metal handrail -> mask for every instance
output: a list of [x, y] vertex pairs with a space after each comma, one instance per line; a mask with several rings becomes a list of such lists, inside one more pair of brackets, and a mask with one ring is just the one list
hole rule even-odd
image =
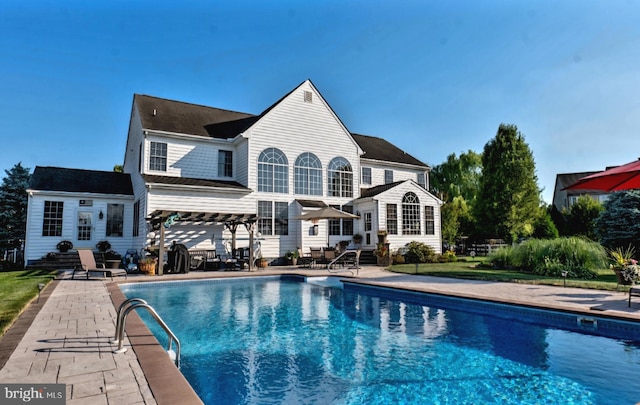
[[125, 307], [130, 304], [134, 302], [138, 302], [146, 304], [148, 303], [144, 300], [140, 298], [134, 298], [136, 297], [125, 300], [121, 305], [120, 305], [117, 311], [117, 315], [116, 330], [114, 338], [111, 342], [113, 344], [118, 344], [119, 342], [118, 335], [118, 331], [122, 322], [123, 312]]
[[179, 340], [153, 308], [149, 304], [138, 302], [125, 309], [122, 315], [122, 321], [119, 326], [121, 326], [117, 330], [118, 349], [113, 351], [116, 353], [122, 353], [126, 352], [127, 348], [123, 347], [124, 341], [124, 330], [125, 328], [127, 315], [133, 310], [140, 308], [145, 308], [154, 318], [157, 322], [166, 332], [169, 338], [167, 350], [170, 354], [172, 351], [172, 344], [174, 340], [176, 344], [175, 358], [174, 360], [177, 367], [180, 368], [180, 358], [181, 346]]
[[[352, 268], [356, 270], [356, 275], [358, 275], [360, 266], [359, 267], [359, 262], [360, 250], [346, 250], [343, 252], [329, 263], [327, 266], [327, 269], [329, 272], [348, 271], [353, 274]], [[339, 270], [335, 269], [331, 267], [343, 257], [351, 253], [355, 254], [354, 266]]]

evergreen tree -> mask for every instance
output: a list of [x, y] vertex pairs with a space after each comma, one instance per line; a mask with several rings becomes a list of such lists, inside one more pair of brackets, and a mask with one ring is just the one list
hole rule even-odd
[[28, 202], [26, 190], [29, 184], [30, 178], [30, 169], [22, 167], [20, 162], [10, 170], [5, 170], [6, 176], [3, 180], [0, 186], [0, 246], [4, 248], [20, 247], [20, 241], [24, 240], [26, 231], [27, 209], [27, 202]]
[[480, 179], [478, 198], [474, 206], [474, 215], [479, 235], [486, 238], [499, 238], [512, 242], [522, 237], [530, 236], [534, 229], [534, 223], [539, 216], [540, 198], [540, 191], [538, 187], [533, 156], [524, 138], [515, 125], [501, 124], [495, 137], [486, 144], [482, 156], [482, 164], [483, 170]]
[[596, 233], [599, 238], [602, 245], [610, 249], [621, 248], [625, 249], [630, 246], [634, 246], [636, 253], [640, 251], [640, 190], [630, 190], [612, 193], [604, 204], [604, 209], [595, 221]]

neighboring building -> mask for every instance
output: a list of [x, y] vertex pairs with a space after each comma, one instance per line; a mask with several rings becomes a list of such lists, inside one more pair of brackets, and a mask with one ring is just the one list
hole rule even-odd
[[[248, 246], [251, 229], [256, 231], [263, 257], [275, 259], [296, 248], [333, 245], [352, 238], [355, 233], [364, 235], [363, 249], [375, 249], [378, 231], [386, 231], [393, 250], [413, 240], [422, 241], [441, 253], [440, 200], [428, 192], [429, 166], [380, 138], [350, 133], [311, 82], [307, 80], [260, 114], [254, 115], [142, 95], [134, 95], [124, 162], [124, 176], [130, 180], [131, 194], [103, 190], [99, 206], [97, 195], [88, 190], [64, 190], [63, 194], [43, 194], [50, 186], [40, 183], [30, 186], [30, 215], [27, 240], [28, 248], [27, 260], [38, 258], [52, 250], [60, 239], [70, 239], [75, 243], [82, 233], [74, 228], [78, 214], [63, 213], [62, 222], [63, 234], [44, 235], [44, 202], [64, 202], [68, 208], [71, 200], [94, 199], [93, 216], [124, 198], [124, 235], [108, 237], [97, 221], [92, 243], [107, 238], [117, 250], [139, 249], [158, 242], [158, 233], [162, 234], [166, 246], [174, 241], [192, 248], [215, 248], [222, 253], [229, 247], [233, 229], [237, 246]], [[307, 221], [296, 220], [301, 215], [326, 204], [357, 215], [359, 219]], [[74, 212], [83, 212], [75, 201]]]
[[565, 188], [575, 184], [579, 179], [600, 172], [581, 172], [577, 173], [557, 174], [556, 179], [553, 198], [553, 206], [560, 212], [572, 206], [580, 196], [587, 195], [597, 201], [603, 203], [607, 199], [609, 194], [600, 190], [565, 190]]

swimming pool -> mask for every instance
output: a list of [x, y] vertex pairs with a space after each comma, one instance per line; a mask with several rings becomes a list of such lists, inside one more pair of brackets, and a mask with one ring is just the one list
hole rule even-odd
[[[210, 280], [129, 284], [120, 286], [126, 296], [143, 298], [154, 307], [182, 342], [182, 372], [206, 404], [273, 404], [277, 403], [362, 404], [501, 403], [510, 404], [632, 404], [640, 400], [640, 328], [634, 323], [508, 306], [491, 303], [362, 286], [346, 283], [343, 289], [302, 282], [303, 278], [258, 277], [229, 280]], [[167, 336], [142, 312], [141, 317], [164, 345]]]

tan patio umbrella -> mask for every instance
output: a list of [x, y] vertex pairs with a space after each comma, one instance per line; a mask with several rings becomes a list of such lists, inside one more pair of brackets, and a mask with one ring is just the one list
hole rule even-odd
[[[301, 215], [295, 218], [300, 220], [315, 221], [313, 222], [323, 219], [358, 219], [360, 216], [350, 213], [328, 206]], [[329, 246], [329, 232], [327, 226], [327, 246]]]

